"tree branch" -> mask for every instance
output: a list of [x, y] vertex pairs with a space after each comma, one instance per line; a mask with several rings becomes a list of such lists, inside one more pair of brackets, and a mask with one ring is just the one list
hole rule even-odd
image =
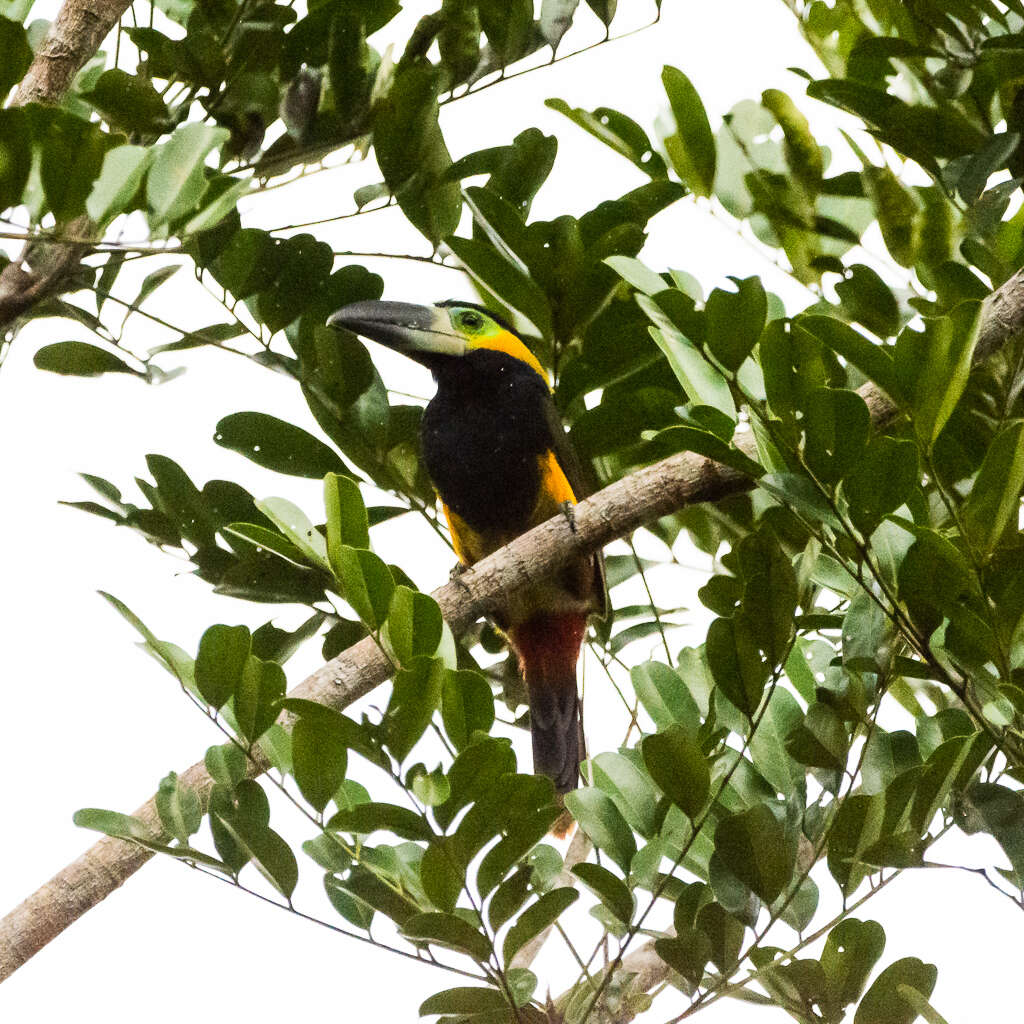
[[12, 106], [20, 106], [30, 103], [55, 104], [67, 92], [75, 75], [90, 60], [104, 40], [130, 5], [129, 0], [66, 0], [49, 30], [27, 72], [18, 87], [12, 101]]
[[[457, 636], [501, 603], [511, 593], [547, 577], [571, 559], [600, 548], [654, 520], [699, 502], [713, 501], [752, 488], [753, 481], [737, 471], [690, 453], [679, 453], [625, 477], [577, 505], [574, 528], [560, 514], [471, 567], [433, 593], [447, 622]], [[73, 922], [115, 890], [153, 855], [130, 842], [104, 837], [0, 921], [0, 981], [6, 978]], [[366, 638], [330, 660], [304, 681], [289, 695], [317, 701], [340, 711], [384, 682], [391, 675], [392, 665], [373, 638]], [[982, 360], [1024, 328], [1024, 269], [987, 298], [975, 360]], [[878, 389], [869, 384], [859, 390], [867, 403], [876, 429], [893, 420], [897, 410]], [[181, 774], [182, 782], [197, 793], [205, 809], [212, 781], [201, 761]], [[152, 799], [133, 813], [160, 835], [159, 818]], [[254, 776], [270, 765], [265, 760], [251, 767]], [[738, 445], [751, 449], [754, 441], [747, 433]]]
[[[94, 54], [128, 7], [130, 0], [66, 0], [49, 30], [12, 99], [11, 106], [22, 106], [30, 103], [57, 104], [68, 90], [76, 74]], [[75, 271], [89, 247], [65, 242], [32, 242], [25, 245], [20, 256], [0, 271], [0, 337], [8, 330], [16, 319], [41, 300], [60, 291], [70, 275]], [[86, 216], [73, 220], [64, 227], [68, 238], [88, 237], [94, 227]]]

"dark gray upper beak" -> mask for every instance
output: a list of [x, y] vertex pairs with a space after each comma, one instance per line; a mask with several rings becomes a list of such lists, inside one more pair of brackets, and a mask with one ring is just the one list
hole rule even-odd
[[336, 311], [327, 321], [327, 326], [344, 328], [415, 358], [417, 354], [464, 355], [467, 348], [466, 340], [453, 328], [447, 311], [443, 308], [390, 301], [369, 300], [349, 304]]

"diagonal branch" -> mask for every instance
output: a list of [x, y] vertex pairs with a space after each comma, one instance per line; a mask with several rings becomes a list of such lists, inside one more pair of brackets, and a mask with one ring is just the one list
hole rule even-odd
[[[713, 501], [753, 487], [753, 481], [737, 471], [690, 453], [679, 453], [625, 477], [577, 505], [574, 529], [561, 514], [512, 542], [435, 591], [433, 595], [454, 633], [459, 634], [517, 590], [547, 577], [570, 560], [627, 535], [647, 523], [699, 502]], [[104, 837], [0, 921], [0, 981], [6, 978], [72, 923], [115, 890], [153, 855], [131, 842]], [[327, 662], [290, 693], [341, 710], [388, 679], [393, 666], [373, 638], [366, 638]], [[975, 360], [982, 360], [1024, 329], [1024, 270], [1018, 272], [987, 300]], [[878, 389], [868, 384], [859, 391], [871, 410], [872, 423], [878, 428], [893, 420], [897, 410]], [[201, 761], [181, 774], [181, 782], [198, 794], [205, 808], [213, 782]], [[152, 798], [135, 812], [158, 836], [161, 827]], [[268, 769], [269, 763], [254, 766], [253, 775]], [[752, 447], [749, 433], [743, 440]]]

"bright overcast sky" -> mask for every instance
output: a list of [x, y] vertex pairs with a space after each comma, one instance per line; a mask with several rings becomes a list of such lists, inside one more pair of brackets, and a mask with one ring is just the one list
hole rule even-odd
[[[0, 803], [6, 835], [0, 884], [0, 914], [13, 906], [86, 848], [96, 837], [71, 825], [73, 810], [88, 805], [131, 811], [150, 795], [162, 774], [190, 766], [218, 736], [180, 694], [173, 680], [135, 647], [133, 633], [95, 593], [100, 588], [119, 596], [160, 636], [193, 651], [204, 628], [214, 622], [297, 624], [297, 612], [218, 598], [182, 564], [125, 531], [56, 503], [92, 496], [74, 473], [87, 470], [113, 480], [134, 500], [132, 476], [145, 473], [145, 454], [160, 452], [179, 461], [200, 485], [213, 476], [239, 480], [257, 496], [286, 495], [314, 516], [321, 505], [319, 483], [274, 475], [213, 444], [214, 424], [226, 413], [257, 408], [316, 431], [294, 383], [229, 356], [203, 352], [182, 354], [186, 375], [160, 388], [115, 376], [93, 380], [62, 378], [34, 370], [31, 355], [40, 344], [78, 335], [64, 323], [44, 321], [22, 333], [0, 373], [0, 477], [5, 483], [0, 515], [6, 569], [0, 604], [4, 643], [5, 779]], [[261, 1017], [413, 1021], [422, 998], [452, 983], [447, 976], [306, 924], [173, 862], [157, 859], [9, 979], [0, 991], [0, 1009], [10, 1021], [41, 1020], [58, 1012], [77, 1022], [139, 1018], [158, 1024], [260, 1012]], [[649, 127], [664, 106], [660, 67], [675, 63], [694, 80], [714, 122], [734, 103], [776, 86], [801, 96], [801, 80], [786, 67], [818, 68], [783, 3], [766, 0], [666, 0], [661, 26], [444, 108], [442, 125], [454, 155], [506, 142], [530, 124], [559, 136], [559, 159], [533, 210], [538, 217], [585, 210], [644, 182], [639, 172], [542, 104], [550, 96], [584, 107], [613, 106]], [[1017, 1000], [1021, 915], [973, 874], [910, 871], [864, 909], [884, 923], [888, 937], [883, 963], [914, 954], [940, 967], [933, 1003], [950, 1021], [1000, 1020]], [[684, 201], [654, 220], [644, 258], [650, 265], [683, 267], [712, 287], [728, 275], [764, 274], [766, 286], [798, 305], [801, 290], [708, 210]], [[349, 166], [251, 200], [245, 223], [274, 227], [350, 210], [352, 188], [378, 179], [373, 166]], [[419, 586], [431, 590], [446, 579], [452, 557], [423, 528], [388, 526], [374, 535], [383, 557], [411, 568]], [[396, 251], [425, 246], [411, 236], [396, 210], [314, 230], [338, 249]], [[422, 301], [471, 294], [458, 272], [378, 259], [388, 298]], [[161, 294], [165, 316], [194, 328], [217, 318], [197, 287], [172, 283]], [[992, 847], [962, 838], [939, 845], [934, 856], [985, 864]], [[705, 1011], [702, 1021], [745, 1021], [783, 1014], [723, 1001]], [[332, 913], [318, 893], [318, 873], [305, 865], [297, 903], [327, 917]], [[313, 644], [287, 666], [292, 687], [316, 664], [318, 652]], [[615, 34], [649, 16], [648, 5], [625, 0]], [[686, 1006], [670, 992], [643, 1019], [661, 1022]], [[594, 750], [617, 742], [600, 730], [600, 713], [587, 701]], [[141, 348], [163, 341], [138, 317], [133, 333]], [[564, 42], [587, 41], [596, 22], [582, 4], [577, 21], [590, 27]], [[298, 840], [303, 835], [276, 806], [274, 823]], [[564, 948], [555, 958], [554, 992], [565, 982]], [[411, 20], [437, 5], [410, 1], [402, 17]], [[429, 394], [429, 378], [412, 374], [406, 387]], [[692, 592], [678, 603], [696, 607]]]

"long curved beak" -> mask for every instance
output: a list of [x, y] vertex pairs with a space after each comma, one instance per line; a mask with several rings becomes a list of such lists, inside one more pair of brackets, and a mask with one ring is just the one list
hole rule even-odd
[[327, 319], [327, 326], [346, 329], [412, 357], [438, 355], [461, 356], [468, 350], [466, 340], [454, 330], [447, 312], [443, 308], [390, 301], [368, 300], [345, 305]]

